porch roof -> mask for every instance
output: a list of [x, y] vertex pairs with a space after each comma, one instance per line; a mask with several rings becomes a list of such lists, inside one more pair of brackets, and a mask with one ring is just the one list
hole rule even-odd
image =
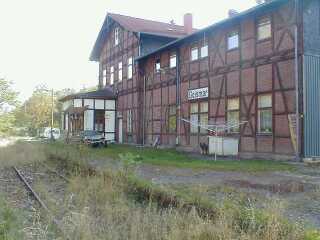
[[103, 88], [105, 89], [100, 89], [95, 91], [87, 92], [82, 92], [74, 94], [69, 95], [62, 98], [59, 101], [63, 102], [74, 99], [98, 99], [111, 100], [115, 100], [116, 98], [116, 96], [111, 88]]

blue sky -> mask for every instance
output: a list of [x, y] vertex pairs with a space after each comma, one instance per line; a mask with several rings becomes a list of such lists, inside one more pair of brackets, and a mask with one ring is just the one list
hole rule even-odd
[[230, 8], [240, 11], [255, 6], [255, 0], [243, 0], [203, 1], [163, 0], [159, 1], [153, 0], [57, 0], [0, 0], [0, 77], [5, 77], [15, 83], [15, 87], [20, 93], [20, 99], [23, 100], [30, 96], [34, 88], [40, 84], [45, 84], [50, 88], [58, 89], [65, 88], [79, 89], [83, 86], [89, 87], [97, 84], [98, 72], [97, 63], [89, 62], [89, 55], [101, 26], [107, 12], [118, 13], [143, 18], [168, 22], [173, 19], [178, 24], [182, 24], [183, 14], [190, 11], [193, 15], [194, 27], [201, 28], [227, 17], [227, 13]]

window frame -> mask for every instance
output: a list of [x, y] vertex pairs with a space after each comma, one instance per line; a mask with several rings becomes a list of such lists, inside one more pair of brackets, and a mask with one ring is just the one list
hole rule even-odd
[[110, 85], [113, 85], [114, 83], [114, 66], [110, 66]]
[[105, 65], [103, 65], [102, 70], [102, 79], [103, 85], [107, 85], [107, 66]]
[[[190, 55], [190, 59], [191, 61], [195, 61], [199, 60], [199, 50], [198, 46], [193, 46], [192, 48], [191, 46]], [[196, 58], [192, 57], [194, 56], [193, 53], [193, 52], [196, 51]]]
[[[193, 117], [197, 119], [197, 123], [199, 126], [202, 122], [202, 118], [205, 117], [206, 121], [206, 124], [208, 124], [209, 118], [209, 102], [207, 101], [198, 101], [194, 102], [191, 102], [189, 108], [190, 112], [190, 116], [189, 118], [191, 123]], [[194, 125], [190, 125], [190, 134], [207, 134], [208, 132], [208, 131], [202, 128], [193, 126]], [[203, 111], [201, 106], [202, 104], [206, 104], [206, 111]], [[192, 106], [197, 106], [197, 111], [192, 112]]]
[[[232, 98], [228, 98], [227, 101], [227, 115], [226, 113], [227, 118], [227, 122], [229, 123], [230, 115], [231, 114], [237, 113], [237, 123], [239, 124], [240, 122], [240, 98], [238, 97], [234, 97]], [[238, 125], [237, 127], [232, 128], [228, 129], [228, 132], [231, 133], [239, 133], [240, 131], [240, 126]], [[235, 108], [231, 108], [230, 106], [230, 102], [228, 102], [233, 100], [237, 100], [237, 107]]]
[[[205, 42], [205, 44], [201, 46], [200, 51], [200, 57], [201, 59], [204, 58], [208, 57], [209, 53], [208, 42]], [[206, 49], [205, 55], [203, 57], [203, 49]]]
[[[177, 64], [177, 57], [176, 53], [171, 53], [173, 54], [170, 54], [169, 62], [169, 66], [171, 69], [176, 68]], [[171, 63], [175, 62], [174, 63], [174, 64]], [[173, 61], [171, 60], [174, 59]]]
[[118, 61], [118, 82], [122, 82], [123, 78], [123, 65], [121, 60], [119, 63]]
[[120, 41], [119, 40], [119, 34], [120, 30], [119, 27], [116, 27], [114, 30], [114, 46], [118, 46]]
[[132, 109], [127, 109], [127, 134], [132, 134], [133, 131], [132, 124], [133, 126], [132, 121], [133, 123], [132, 119], [133, 121], [132, 114]]
[[[258, 95], [257, 104], [257, 113], [258, 115], [257, 120], [257, 124], [258, 134], [263, 135], [272, 135], [273, 133], [273, 103], [272, 94], [261, 94], [263, 95]], [[267, 112], [267, 111], [269, 112], [271, 116], [270, 127], [270, 131], [265, 131], [267, 130], [262, 131], [261, 126], [262, 119], [261, 118], [261, 113], [263, 112]], [[268, 106], [260, 106], [260, 98], [264, 97], [266, 96], [270, 97], [270, 105]]]
[[[154, 69], [155, 73], [160, 73], [161, 67], [161, 62], [160, 58], [157, 58], [155, 62]], [[158, 68], [159, 65], [159, 70]]]
[[[177, 129], [177, 109], [176, 105], [169, 105], [168, 120], [168, 133], [176, 133]], [[174, 123], [174, 128], [171, 127], [171, 123]], [[172, 120], [173, 118], [173, 122]]]
[[127, 70], [127, 77], [128, 79], [132, 79], [133, 77], [133, 57], [129, 57], [127, 63], [128, 63]]
[[[269, 39], [272, 38], [272, 20], [271, 16], [263, 16], [259, 18], [258, 19], [256, 25], [256, 31], [257, 37], [256, 35], [257, 41], [264, 41]], [[267, 27], [265, 26], [269, 26], [269, 29], [268, 36], [264, 37], [262, 37], [260, 33], [262, 28]], [[266, 22], [262, 22], [265, 20], [267, 20]]]
[[[228, 51], [230, 51], [234, 50], [239, 49], [240, 45], [240, 38], [239, 31], [237, 30], [232, 30], [234, 31], [230, 31], [228, 34], [227, 41], [227, 47]], [[237, 45], [235, 46], [230, 46], [231, 41], [230, 40], [234, 37], [237, 36]]]

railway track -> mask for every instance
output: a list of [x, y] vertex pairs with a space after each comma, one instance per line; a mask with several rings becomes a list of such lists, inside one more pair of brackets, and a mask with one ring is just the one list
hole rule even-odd
[[[50, 217], [52, 221], [52, 222], [57, 228], [60, 232], [63, 232], [62, 224], [61, 223], [54, 215], [47, 205], [41, 198], [39, 194], [34, 190], [32, 186], [27, 180], [27, 179], [22, 172], [18, 168], [14, 166], [13, 169], [17, 175], [17, 176], [21, 182], [22, 182], [25, 187], [25, 188], [31, 195], [40, 205], [40, 206]], [[53, 169], [47, 166], [46, 164], [42, 163], [40, 164], [43, 165], [46, 171], [50, 172], [54, 174], [65, 181], [65, 182], [69, 182], [69, 179], [68, 179]]]

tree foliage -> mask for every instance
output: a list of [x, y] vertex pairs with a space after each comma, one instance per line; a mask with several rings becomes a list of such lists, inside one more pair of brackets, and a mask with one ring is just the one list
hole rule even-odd
[[19, 109], [15, 112], [17, 126], [25, 128], [30, 135], [36, 135], [38, 131], [42, 128], [51, 126], [51, 112], [53, 107], [53, 127], [60, 127], [61, 119], [61, 111], [62, 105], [59, 99], [67, 95], [74, 93], [74, 90], [70, 89], [64, 89], [57, 91], [53, 91], [53, 99], [52, 96], [52, 91], [45, 86], [40, 84], [34, 91], [31, 97], [24, 102]]
[[12, 86], [12, 82], [9, 81], [3, 78], [0, 78], [0, 109], [4, 109], [2, 108], [6, 105], [10, 106], [14, 106], [18, 103], [17, 99], [18, 95], [18, 92], [14, 91]]
[[14, 91], [12, 86], [12, 82], [9, 81], [3, 78], [0, 78], [0, 136], [13, 134], [15, 127], [14, 129], [15, 116], [12, 111], [17, 106], [18, 102], [17, 98], [18, 96], [18, 92]]

